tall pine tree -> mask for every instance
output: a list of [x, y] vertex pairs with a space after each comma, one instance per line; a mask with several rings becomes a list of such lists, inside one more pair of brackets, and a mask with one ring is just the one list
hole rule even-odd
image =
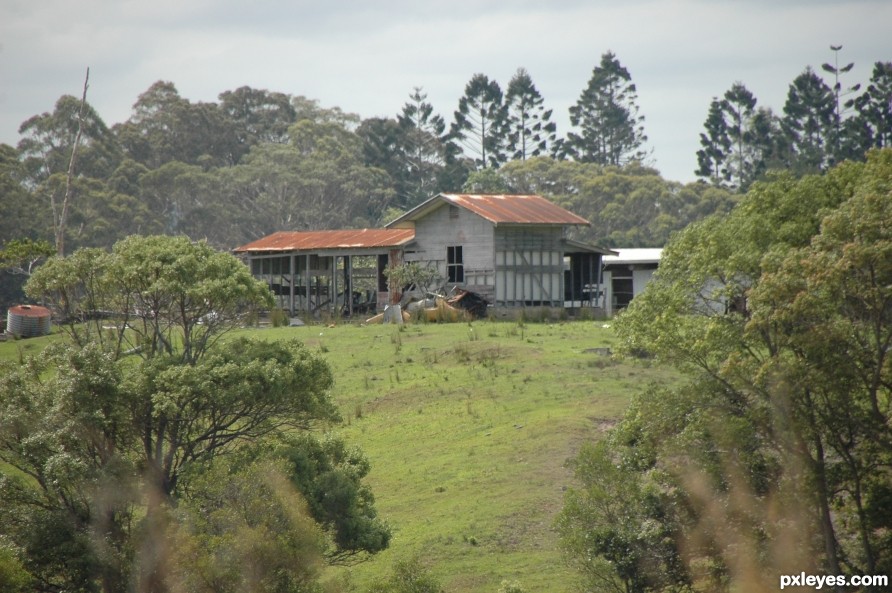
[[446, 157], [445, 141], [444, 137], [445, 123], [442, 117], [434, 113], [432, 105], [427, 102], [427, 96], [420, 87], [415, 87], [407, 102], [397, 117], [400, 126], [403, 131], [404, 155], [404, 165], [406, 173], [406, 182], [399, 197], [403, 206], [410, 208], [415, 206], [439, 191], [438, 180], [444, 169]]
[[568, 153], [578, 160], [606, 165], [622, 165], [632, 161], [640, 161], [645, 157], [644, 146], [647, 139], [643, 126], [644, 116], [638, 114], [636, 85], [631, 82], [631, 76], [626, 68], [622, 66], [614, 54], [609, 51], [602, 56], [600, 65], [594, 68], [591, 79], [575, 105], [569, 109], [571, 124], [578, 127], [580, 133], [568, 133], [567, 144]]
[[728, 173], [725, 163], [729, 156], [731, 144], [724, 116], [723, 101], [713, 97], [704, 126], [705, 132], [700, 133], [700, 142], [701, 148], [697, 153], [698, 168], [695, 172], [698, 176], [709, 180], [710, 183], [716, 186], [723, 186], [728, 180]]
[[858, 117], [862, 119], [869, 132], [869, 146], [880, 148], [892, 146], [892, 62], [875, 62], [870, 82], [864, 92], [854, 100], [854, 106], [858, 113]]
[[795, 79], [789, 88], [781, 125], [788, 144], [788, 165], [796, 174], [805, 174], [823, 172], [832, 162], [836, 124], [835, 97], [832, 89], [809, 67]]
[[556, 124], [550, 120], [553, 110], [546, 110], [543, 105], [544, 100], [535, 86], [529, 73], [523, 68], [519, 68], [509, 83], [505, 97], [507, 153], [512, 160], [524, 160], [547, 153], [549, 148], [553, 149], [556, 141]]
[[466, 86], [464, 95], [459, 102], [459, 108], [454, 114], [454, 121], [450, 129], [450, 137], [475, 164], [479, 168], [491, 167], [496, 168], [505, 162], [505, 113], [501, 88], [495, 80], [490, 80], [485, 74], [475, 74]]

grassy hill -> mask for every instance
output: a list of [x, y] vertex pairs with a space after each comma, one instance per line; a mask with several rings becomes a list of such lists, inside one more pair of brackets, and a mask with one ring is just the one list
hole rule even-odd
[[[642, 361], [615, 362], [606, 352], [616, 343], [608, 322], [585, 321], [550, 323], [485, 322], [394, 326], [352, 324], [247, 330], [261, 339], [299, 338], [322, 354], [333, 367], [336, 379], [334, 394], [345, 420], [334, 430], [364, 450], [373, 467], [368, 481], [375, 494], [380, 515], [391, 525], [394, 535], [390, 549], [364, 564], [329, 569], [326, 579], [347, 591], [363, 592], [367, 584], [388, 574], [396, 559], [418, 558], [451, 593], [496, 592], [502, 579], [517, 580], [527, 592], [565, 593], [574, 590], [574, 575], [562, 560], [552, 522], [562, 506], [563, 490], [572, 483], [572, 471], [565, 466], [586, 439], [596, 439], [620, 417], [631, 396], [649, 382], [674, 381], [674, 373]], [[53, 337], [0, 343], [0, 357], [18, 358], [20, 351], [35, 352]]]
[[585, 439], [595, 439], [618, 419], [633, 394], [649, 381], [673, 381], [674, 373], [640, 362], [617, 362], [605, 353], [616, 341], [607, 323], [581, 321], [555, 324], [499, 322], [409, 325], [401, 327], [344, 325], [260, 330], [262, 337], [294, 336], [322, 352], [336, 372], [335, 396], [346, 419], [337, 432], [364, 449], [373, 466], [369, 479], [381, 514], [394, 529], [391, 549], [362, 565], [331, 570], [329, 577], [361, 592], [370, 581], [388, 573], [395, 559], [418, 557], [451, 593], [496, 592], [502, 579], [517, 580], [527, 591], [559, 593], [574, 590], [574, 574], [563, 565], [552, 523], [562, 504], [564, 489], [572, 483], [572, 471], [565, 466]]

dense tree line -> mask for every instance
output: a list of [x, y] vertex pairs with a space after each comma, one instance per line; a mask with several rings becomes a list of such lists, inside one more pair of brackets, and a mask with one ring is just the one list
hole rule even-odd
[[848, 160], [862, 160], [869, 149], [888, 147], [892, 141], [892, 62], [875, 62], [869, 84], [860, 94], [861, 85], [844, 86], [842, 77], [851, 71], [854, 63], [839, 67], [838, 56], [841, 46], [831, 46], [835, 56], [834, 64], [824, 63], [821, 68], [834, 78], [828, 83], [809, 66], [790, 84], [781, 115], [777, 115], [770, 107], [758, 106], [757, 99], [742, 82], [737, 82], [721, 97], [712, 98], [700, 138], [701, 149], [697, 154], [698, 166], [697, 175], [715, 185], [745, 191], [754, 181], [764, 178], [766, 171], [773, 169], [789, 170], [798, 175], [824, 172], [835, 164]]
[[[434, 111], [422, 88], [415, 88], [395, 117], [360, 118], [301, 96], [247, 87], [220, 93], [217, 102], [192, 102], [182, 97], [173, 83], [159, 80], [137, 98], [127, 121], [108, 127], [86, 98], [62, 96], [53, 109], [22, 122], [18, 146], [0, 145], [0, 265], [21, 274], [2, 273], [0, 303], [20, 301], [23, 272], [37, 264], [47, 242], [66, 252], [82, 247], [108, 247], [129, 234], [182, 234], [226, 250], [274, 231], [376, 226], [441, 191], [537, 191], [587, 217], [593, 225], [582, 237], [607, 246], [657, 246], [694, 219], [731, 205], [728, 192], [742, 191], [772, 168], [785, 168], [798, 174], [819, 171], [844, 158], [858, 159], [867, 147], [887, 145], [890, 132], [888, 97], [892, 68], [877, 62], [871, 82], [860, 94], [840, 82], [850, 68], [824, 64], [824, 70], [836, 78], [831, 88], [810, 68], [793, 82], [782, 119], [763, 107], [741, 83], [711, 105], [697, 171], [717, 192], [697, 184], [684, 185], [662, 179], [648, 164], [644, 123], [631, 74], [612, 51], [604, 53], [570, 113], [571, 128], [562, 134], [529, 72], [520, 67], [504, 88], [481, 72], [470, 77], [450, 122]], [[70, 195], [70, 212], [62, 223], [55, 207]], [[79, 139], [76, 166], [70, 176], [75, 139]]]
[[[892, 366], [892, 148], [870, 152], [866, 163], [845, 163], [799, 180], [789, 172], [755, 184], [729, 215], [708, 217], [687, 227], [667, 244], [657, 277], [616, 322], [625, 355], [655, 357], [682, 370], [686, 380], [676, 388], [658, 384], [643, 391], [604, 441], [584, 447], [575, 464], [579, 485], [568, 493], [559, 526], [568, 555], [592, 590], [623, 592], [777, 590], [782, 574], [853, 575], [892, 574]], [[888, 590], [883, 586], [858, 590]]]

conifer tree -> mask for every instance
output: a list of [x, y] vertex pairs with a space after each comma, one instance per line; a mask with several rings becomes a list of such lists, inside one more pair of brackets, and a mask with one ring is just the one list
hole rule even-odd
[[836, 125], [835, 98], [832, 89], [809, 67], [791, 83], [783, 110], [784, 114], [781, 124], [788, 146], [788, 165], [797, 174], [815, 173], [824, 171], [832, 161]]
[[498, 167], [506, 160], [504, 152], [505, 138], [505, 113], [501, 88], [495, 80], [490, 80], [485, 74], [475, 74], [466, 86], [464, 95], [459, 102], [459, 108], [454, 114], [454, 121], [450, 129], [450, 137], [475, 164], [479, 168]]
[[427, 102], [427, 96], [419, 86], [415, 88], [397, 118], [403, 132], [404, 154], [404, 165], [406, 173], [406, 182], [400, 197], [405, 206], [411, 207], [420, 203], [438, 191], [437, 180], [445, 165], [446, 154], [444, 137], [445, 123], [441, 116], [434, 113], [432, 105]]
[[631, 75], [611, 51], [603, 55], [599, 66], [595, 67], [587, 87], [582, 93], [575, 106], [570, 108], [571, 125], [579, 127], [579, 133], [569, 133], [567, 140], [567, 152], [577, 160], [607, 165], [622, 165], [632, 161], [640, 161], [645, 157], [644, 146], [647, 139], [643, 126], [644, 116], [638, 114], [636, 85], [631, 82]]
[[548, 151], [549, 147], [553, 148], [556, 140], [556, 124], [550, 120], [553, 110], [546, 110], [543, 105], [544, 101], [528, 72], [523, 68], [519, 68], [509, 83], [506, 94], [505, 104], [507, 121], [507, 150], [510, 157], [515, 160], [522, 160], [544, 154]]
[[697, 153], [698, 168], [695, 172], [698, 176], [709, 180], [712, 185], [722, 186], [728, 179], [727, 170], [724, 164], [728, 157], [731, 144], [723, 112], [723, 102], [716, 98], [712, 99], [706, 121], [704, 122], [705, 132], [700, 133], [700, 144], [702, 148]]

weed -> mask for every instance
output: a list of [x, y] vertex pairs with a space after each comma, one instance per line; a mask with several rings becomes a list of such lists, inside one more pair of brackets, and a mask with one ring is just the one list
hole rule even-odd
[[288, 321], [288, 317], [286, 313], [283, 309], [279, 308], [275, 308], [270, 311], [270, 322], [273, 328], [281, 327], [287, 325]]
[[454, 352], [456, 356], [457, 361], [461, 363], [467, 363], [471, 362], [471, 356], [470, 349], [464, 344], [458, 344], [454, 345]]
[[363, 409], [361, 403], [357, 403], [354, 410], [354, 415], [356, 419], [362, 419], [363, 417]]

